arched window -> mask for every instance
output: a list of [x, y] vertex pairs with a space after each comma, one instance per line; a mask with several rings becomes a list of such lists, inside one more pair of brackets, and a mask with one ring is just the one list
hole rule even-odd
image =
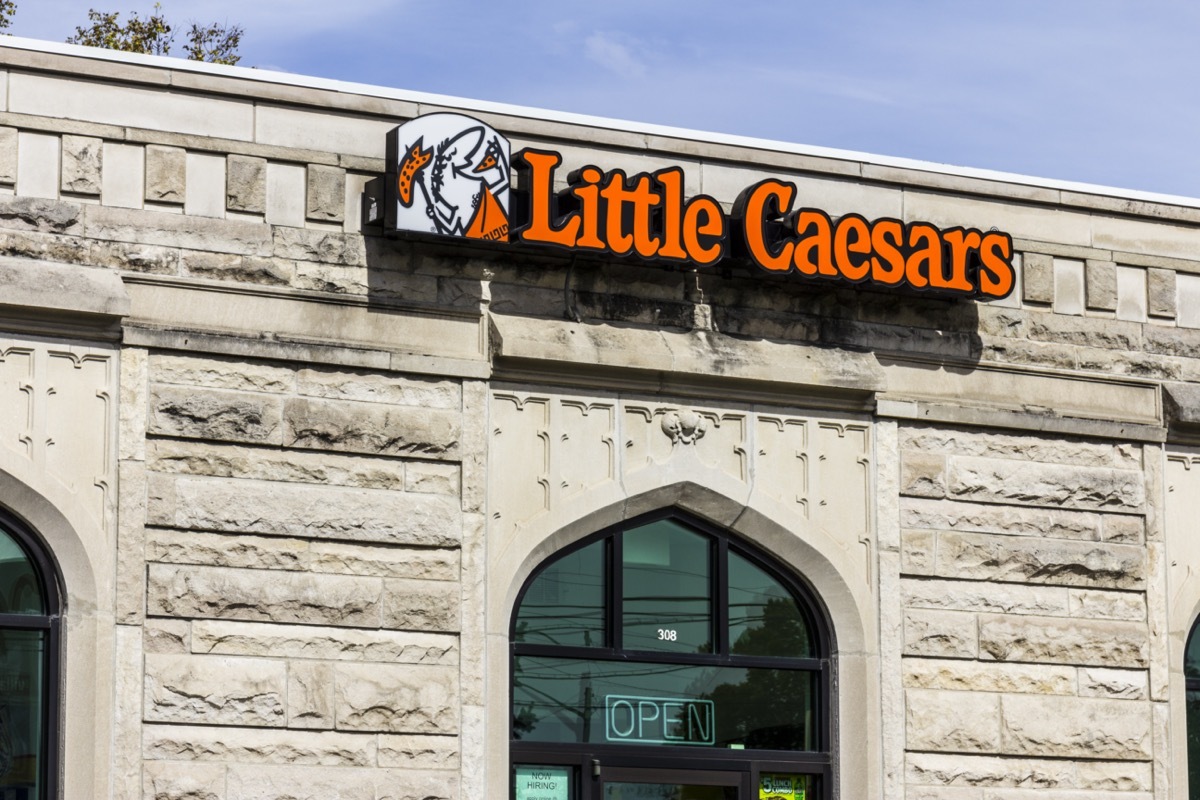
[[1186, 684], [1186, 713], [1187, 751], [1189, 782], [1188, 800], [1200, 800], [1200, 634], [1200, 621], [1190, 631], [1185, 652], [1184, 669]]
[[51, 564], [35, 537], [17, 520], [0, 510], [0, 796], [31, 800], [51, 800], [57, 796], [58, 684], [59, 594]]
[[763, 556], [726, 533], [682, 515], [647, 516], [582, 541], [543, 564], [524, 585], [512, 621], [511, 757], [514, 800], [816, 800], [831, 797], [831, 640], [818, 605], [804, 586]]

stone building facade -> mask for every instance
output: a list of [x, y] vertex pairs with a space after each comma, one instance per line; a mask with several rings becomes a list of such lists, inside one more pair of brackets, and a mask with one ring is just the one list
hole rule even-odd
[[[676, 512], [735, 549], [742, 545], [810, 595], [830, 647], [824, 658], [826, 770], [808, 797], [932, 800], [1181, 800], [1188, 797], [1186, 643], [1200, 606], [1200, 438], [1200, 201], [1152, 196], [263, 73], [14, 40], [0, 47], [0, 528], [42, 555], [62, 603], [46, 612], [58, 658], [42, 695], [52, 796], [66, 798], [423, 800], [527, 796], [513, 787], [513, 622], [525, 588], [541, 567], [586, 538], [659, 512]], [[670, 269], [637, 260], [527, 252], [385, 235], [361, 216], [364, 189], [385, 172], [385, 135], [405, 120], [448, 109], [484, 120], [519, 145], [554, 149], [570, 170], [588, 163], [634, 172], [681, 166], [688, 196], [708, 194], [728, 210], [743, 188], [769, 176], [796, 184], [802, 202], [826, 211], [1010, 233], [1018, 284], [1009, 297], [989, 302], [845, 287], [736, 269]], [[569, 797], [590, 800], [609, 767], [703, 769], [672, 748], [646, 743], [572, 765]]]

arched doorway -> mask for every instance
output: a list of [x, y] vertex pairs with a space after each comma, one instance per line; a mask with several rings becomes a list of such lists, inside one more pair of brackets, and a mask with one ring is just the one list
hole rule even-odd
[[517, 800], [811, 800], [830, 797], [832, 781], [831, 722], [832, 636], [816, 598], [780, 565], [727, 532], [682, 514], [662, 512], [628, 521], [580, 541], [540, 565], [520, 592], [510, 631], [512, 680], [510, 729], [513, 797]]
[[0, 794], [32, 800], [51, 800], [57, 796], [59, 659], [60, 599], [54, 568], [38, 539], [18, 520], [0, 509]]

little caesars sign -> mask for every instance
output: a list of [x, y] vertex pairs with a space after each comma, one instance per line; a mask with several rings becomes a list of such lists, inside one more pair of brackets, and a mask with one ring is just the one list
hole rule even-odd
[[[527, 148], [511, 156], [508, 140], [485, 123], [459, 114], [435, 113], [414, 119], [389, 133], [385, 228], [390, 232], [428, 233], [504, 243], [546, 246], [576, 252], [631, 257], [694, 268], [710, 267], [732, 258], [766, 271], [799, 279], [932, 293], [953, 297], [1005, 298], [1014, 288], [1013, 241], [1007, 233], [958, 227], [943, 230], [929, 223], [883, 218], [872, 221], [853, 213], [835, 219], [820, 209], [796, 206], [797, 186], [784, 180], [766, 179], [744, 189], [728, 215], [711, 196], [684, 197], [684, 173], [678, 166], [633, 175], [589, 165], [567, 174], [565, 191], [553, 190], [563, 158], [555, 151]], [[520, 173], [520, 192], [509, 185], [510, 168]]]

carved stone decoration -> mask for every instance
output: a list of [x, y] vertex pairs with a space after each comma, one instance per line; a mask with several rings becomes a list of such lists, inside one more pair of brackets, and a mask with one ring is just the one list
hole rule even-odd
[[112, 521], [115, 456], [115, 399], [117, 388], [117, 363], [115, 351], [101, 346], [64, 345], [38, 339], [22, 340], [0, 338], [0, 448], [28, 460], [33, 475], [52, 480], [77, 497], [82, 505], [90, 511], [98, 524], [107, 529]]
[[536, 522], [550, 529], [566, 524], [595, 507], [622, 499], [631, 487], [686, 480], [732, 487], [731, 480], [749, 489], [751, 496], [793, 511], [797, 521], [818, 526], [844, 540], [848, 549], [873, 541], [870, 525], [872, 501], [871, 427], [868, 421], [815, 418], [764, 406], [684, 407], [636, 397], [497, 391], [492, 394], [489, 484], [490, 529], [500, 552], [515, 533]]
[[664, 434], [675, 444], [691, 445], [706, 434], [707, 424], [703, 417], [690, 410], [681, 411], [671, 411], [663, 415], [661, 419], [661, 428]]

